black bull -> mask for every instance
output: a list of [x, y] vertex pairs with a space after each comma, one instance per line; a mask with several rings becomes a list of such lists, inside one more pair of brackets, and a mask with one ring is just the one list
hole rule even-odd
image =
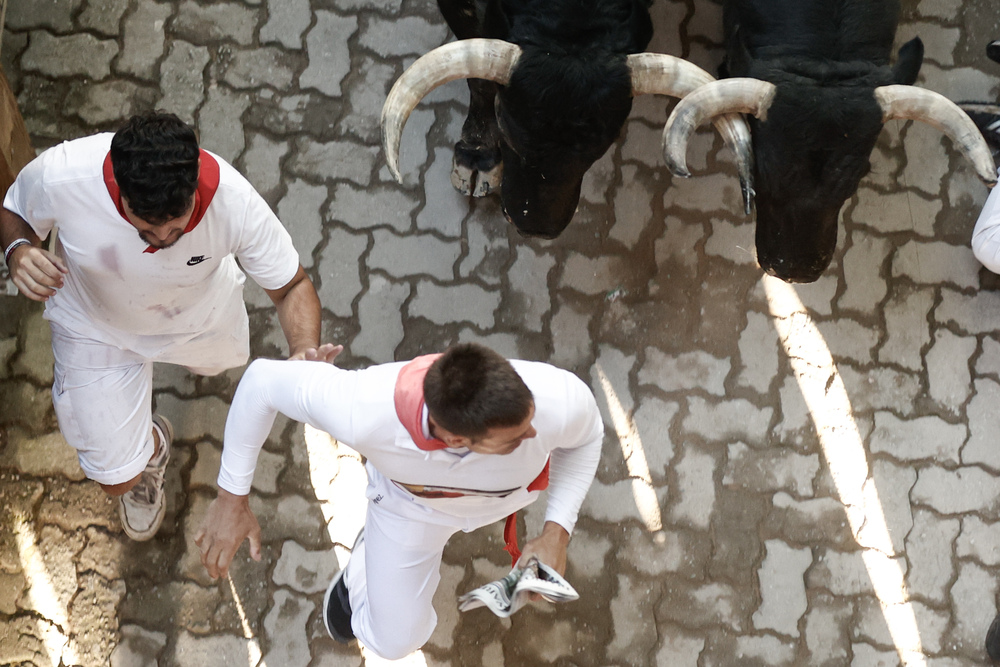
[[[480, 197], [498, 189], [504, 214], [522, 234], [547, 238], [557, 237], [572, 219], [578, 204], [583, 175], [616, 139], [631, 108], [633, 95], [654, 93], [680, 97], [715, 79], [696, 66], [664, 54], [642, 53], [653, 33], [646, 0], [439, 0], [440, 11], [459, 40], [434, 50], [418, 60], [397, 80], [383, 108], [382, 127], [387, 164], [398, 180], [399, 141], [406, 118], [421, 98], [438, 85], [461, 77], [470, 80], [470, 110], [454, 152], [453, 185], [463, 193]], [[748, 208], [751, 190], [749, 129], [738, 115], [719, 118], [716, 123], [735, 155]]]
[[726, 0], [723, 10], [727, 54], [722, 73], [733, 78], [706, 85], [680, 102], [667, 123], [667, 163], [677, 175], [688, 176], [684, 163], [687, 140], [697, 124], [720, 113], [742, 112], [752, 114], [757, 259], [764, 271], [790, 282], [813, 282], [826, 270], [835, 251], [839, 211], [870, 169], [869, 159], [884, 122], [892, 118], [911, 118], [930, 123], [951, 137], [973, 163], [982, 179], [992, 185], [996, 181], [991, 156], [975, 126], [954, 104], [934, 93], [913, 87], [924, 53], [918, 38], [901, 47], [896, 67], [888, 66], [900, 8], [897, 0]]

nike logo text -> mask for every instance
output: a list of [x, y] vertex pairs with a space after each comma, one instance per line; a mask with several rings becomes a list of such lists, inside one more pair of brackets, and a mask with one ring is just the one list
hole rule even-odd
[[192, 256], [187, 262], [187, 266], [193, 266], [202, 262], [206, 260], [211, 258], [203, 256]]

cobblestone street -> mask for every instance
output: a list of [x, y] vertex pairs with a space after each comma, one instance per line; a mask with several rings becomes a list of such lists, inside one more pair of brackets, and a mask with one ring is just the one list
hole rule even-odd
[[[450, 186], [452, 150], [464, 120], [469, 91], [460, 80], [430, 94], [408, 120], [401, 147], [402, 186], [390, 177], [379, 142], [379, 114], [390, 85], [417, 56], [452, 39], [433, 0], [9, 0], [0, 55], [36, 149], [118, 126], [130, 114], [152, 108], [170, 110], [199, 129], [202, 146], [233, 163], [261, 192], [290, 231], [324, 306], [324, 340], [345, 345], [337, 365], [354, 369], [440, 350], [457, 341], [480, 341], [508, 357], [546, 361], [573, 371], [591, 385], [605, 418], [603, 459], [571, 543], [567, 577], [582, 597], [565, 605], [537, 603], [504, 621], [481, 609], [459, 614], [455, 597], [508, 572], [500, 524], [449, 542], [435, 604], [440, 623], [427, 646], [401, 663], [416, 666], [885, 666], [970, 667], [989, 663], [983, 645], [1000, 589], [1000, 278], [980, 267], [968, 245], [987, 191], [950, 141], [926, 125], [889, 121], [872, 156], [872, 171], [845, 207], [834, 264], [817, 283], [793, 286], [763, 276], [754, 259], [754, 227], [744, 215], [735, 165], [718, 135], [704, 127], [690, 143], [691, 180], [672, 179], [663, 162], [660, 133], [673, 102], [655, 95], [638, 98], [620, 139], [588, 173], [576, 219], [554, 242], [522, 238], [505, 222], [495, 199], [469, 200]], [[387, 662], [328, 638], [319, 613], [327, 583], [345, 562], [364, 515], [365, 473], [359, 456], [322, 434], [280, 417], [262, 456], [250, 501], [263, 529], [263, 560], [255, 563], [242, 547], [228, 580], [212, 582], [192, 538], [214, 493], [227, 408], [243, 369], [206, 379], [165, 364], [155, 370], [154, 406], [176, 426], [166, 521], [155, 540], [135, 544], [122, 533], [115, 503], [86, 478], [58, 430], [51, 401], [52, 353], [41, 306], [22, 297], [0, 271], [0, 666], [355, 667]], [[1000, 4], [993, 0], [904, 0], [897, 45], [919, 34], [927, 49], [918, 84], [957, 100], [1000, 100], [1000, 66], [985, 57], [985, 44], [1000, 37]], [[652, 50], [684, 56], [713, 73], [722, 58], [722, 9], [711, 0], [655, 0]], [[285, 341], [267, 294], [248, 280], [252, 356], [282, 357]], [[522, 538], [541, 529], [543, 501], [523, 512]]]

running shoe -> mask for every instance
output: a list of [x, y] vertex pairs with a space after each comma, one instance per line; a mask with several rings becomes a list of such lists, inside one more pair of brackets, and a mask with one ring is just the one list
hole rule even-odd
[[157, 532], [164, 518], [165, 508], [164, 478], [170, 455], [170, 449], [173, 438], [173, 427], [163, 415], [154, 414], [152, 418], [153, 427], [156, 431], [160, 444], [159, 452], [151, 459], [142, 473], [139, 482], [128, 492], [119, 497], [119, 514], [125, 533], [134, 541], [145, 541], [151, 539]]

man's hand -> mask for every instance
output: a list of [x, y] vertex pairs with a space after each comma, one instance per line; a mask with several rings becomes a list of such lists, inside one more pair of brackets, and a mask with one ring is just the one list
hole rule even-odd
[[27, 244], [14, 248], [9, 257], [9, 272], [14, 283], [25, 297], [33, 300], [43, 302], [48, 300], [64, 283], [63, 276], [68, 270], [63, 260], [56, 255], [34, 245]]
[[237, 496], [220, 488], [217, 498], [210, 505], [202, 525], [195, 537], [195, 543], [199, 546], [201, 553], [201, 560], [209, 575], [213, 579], [227, 576], [229, 568], [234, 556], [244, 539], [249, 539], [250, 555], [256, 562], [261, 560], [261, 541], [259, 524], [249, 507], [248, 496]]
[[[540, 536], [529, 541], [525, 545], [517, 565], [522, 568], [532, 556], [554, 569], [562, 576], [565, 572], [567, 558], [566, 554], [570, 536], [564, 527], [555, 522], [547, 521]], [[537, 599], [541, 597], [534, 594], [532, 599]]]
[[290, 356], [288, 360], [305, 360], [326, 362], [332, 364], [337, 356], [344, 350], [343, 346], [329, 343], [321, 345], [317, 348], [309, 348], [299, 352]]

